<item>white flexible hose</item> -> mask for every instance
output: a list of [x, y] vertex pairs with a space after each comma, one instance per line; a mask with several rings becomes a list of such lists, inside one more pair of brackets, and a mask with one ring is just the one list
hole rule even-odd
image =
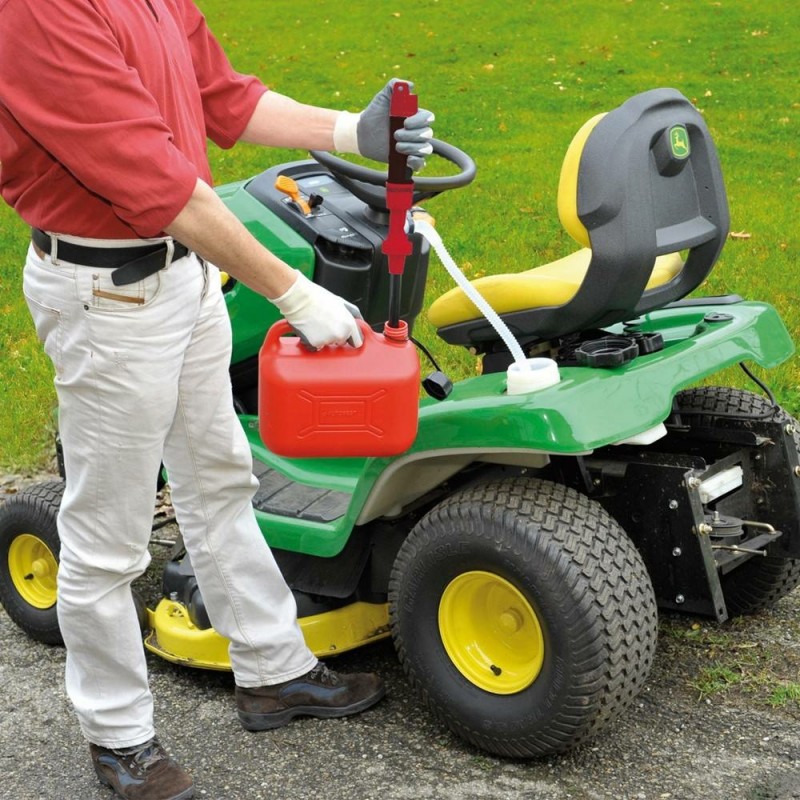
[[465, 293], [496, 331], [509, 350], [520, 370], [529, 371], [531, 367], [521, 347], [508, 327], [486, 300], [468, 280], [450, 255], [437, 231], [426, 220], [419, 220], [414, 222], [414, 231], [425, 237], [433, 248], [445, 268], [456, 283]]

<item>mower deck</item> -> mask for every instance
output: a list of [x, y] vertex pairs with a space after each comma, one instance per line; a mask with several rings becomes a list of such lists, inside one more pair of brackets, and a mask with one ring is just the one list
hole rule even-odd
[[[193, 624], [185, 605], [163, 598], [154, 611], [148, 608], [148, 622], [150, 631], [143, 641], [147, 650], [173, 663], [202, 669], [231, 670], [228, 652], [229, 642], [212, 628], [200, 629]], [[388, 604], [358, 602], [325, 613], [302, 617], [298, 620], [306, 642], [315, 655], [322, 657], [343, 653], [389, 636]]]

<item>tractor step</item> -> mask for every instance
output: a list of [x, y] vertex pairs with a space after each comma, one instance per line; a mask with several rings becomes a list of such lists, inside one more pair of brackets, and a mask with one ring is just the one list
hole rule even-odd
[[309, 521], [327, 523], [343, 517], [347, 512], [352, 496], [346, 492], [311, 486], [294, 481], [255, 458], [253, 470], [259, 481], [259, 487], [253, 499], [253, 505], [257, 510], [277, 516], [288, 517]]

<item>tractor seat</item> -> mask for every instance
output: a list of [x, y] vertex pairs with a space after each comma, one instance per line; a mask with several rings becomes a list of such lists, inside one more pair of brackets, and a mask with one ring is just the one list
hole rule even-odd
[[[727, 236], [730, 222], [725, 190], [716, 150], [702, 115], [679, 91], [666, 88], [639, 93], [608, 113], [595, 115], [579, 129], [566, 152], [558, 188], [558, 213], [563, 227], [584, 249], [556, 261], [519, 273], [479, 278], [472, 283], [498, 313], [516, 337], [526, 343], [549, 340], [630, 320], [683, 298], [704, 281], [718, 257]], [[450, 344], [481, 348], [493, 347], [501, 339], [459, 287], [434, 301], [428, 315], [439, 336]]]
[[[583, 248], [565, 257], [520, 273], [491, 275], [474, 280], [472, 284], [499, 315], [537, 308], [557, 306], [567, 303], [574, 297], [583, 282], [591, 260], [591, 249]], [[437, 328], [463, 323], [480, 317], [480, 312], [461, 288], [456, 287], [438, 298], [431, 306], [428, 312], [428, 320]], [[683, 261], [679, 253], [673, 253], [657, 258], [645, 289], [650, 289], [667, 283], [677, 276], [683, 266]]]

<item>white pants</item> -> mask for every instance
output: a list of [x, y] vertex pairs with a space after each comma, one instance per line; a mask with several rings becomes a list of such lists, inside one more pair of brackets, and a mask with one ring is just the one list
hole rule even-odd
[[145, 655], [129, 586], [147, 568], [158, 469], [162, 460], [168, 472], [176, 514], [214, 629], [230, 640], [230, 656], [237, 685], [250, 687], [281, 682], [303, 675], [316, 664], [297, 624], [295, 603], [257, 526], [251, 503], [257, 483], [246, 438], [233, 409], [228, 367], [231, 350], [230, 328], [217, 270], [191, 255], [136, 284], [118, 287], [111, 282], [111, 271], [40, 258], [31, 246], [24, 271], [23, 289], [39, 335], [54, 366], [67, 480], [58, 521], [61, 549], [58, 579], [58, 617], [67, 650], [66, 687], [85, 737], [97, 745], [119, 748], [140, 744], [154, 735], [152, 698], [148, 685]]

